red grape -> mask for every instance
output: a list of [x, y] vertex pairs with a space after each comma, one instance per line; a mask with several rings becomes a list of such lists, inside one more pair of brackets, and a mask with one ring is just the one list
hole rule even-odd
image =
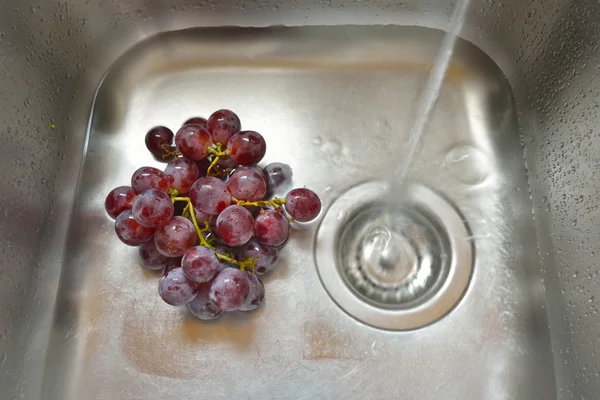
[[133, 217], [131, 210], [125, 210], [119, 215], [115, 221], [115, 231], [120, 240], [124, 243], [131, 246], [138, 246], [150, 240], [155, 232], [154, 228], [145, 227], [139, 224]]
[[245, 303], [250, 293], [250, 282], [246, 273], [240, 269], [230, 268], [226, 268], [217, 274], [211, 284], [209, 294], [209, 299], [215, 306], [224, 311], [232, 311], [237, 309]]
[[243, 131], [232, 136], [227, 143], [227, 148], [230, 152], [230, 159], [241, 165], [246, 165], [257, 164], [264, 156], [266, 152], [266, 143], [262, 135], [254, 131]]
[[208, 147], [212, 146], [213, 142], [209, 132], [204, 128], [198, 125], [184, 125], [176, 132], [175, 140], [177, 147], [183, 156], [193, 161], [198, 161], [208, 156]]
[[230, 205], [218, 215], [216, 222], [216, 233], [226, 246], [238, 247], [248, 242], [253, 235], [253, 231], [254, 219], [248, 210], [241, 206], [237, 205]]
[[211, 281], [206, 283], [200, 284], [198, 286], [198, 293], [194, 299], [187, 304], [187, 307], [191, 314], [198, 318], [202, 320], [212, 320], [220, 316], [224, 312], [216, 306], [210, 301], [209, 296]]
[[291, 167], [289, 165], [282, 163], [276, 162], [268, 165], [264, 168], [268, 190], [268, 194], [271, 196], [275, 195], [279, 193], [287, 191], [291, 185], [293, 176]]
[[321, 208], [321, 202], [318, 196], [311, 190], [303, 188], [294, 189], [289, 192], [286, 197], [285, 209], [294, 220], [301, 222], [308, 222], [314, 220], [320, 212]]
[[160, 297], [168, 304], [174, 306], [182, 306], [193, 300], [198, 292], [198, 287], [186, 277], [181, 267], [177, 267], [165, 272], [159, 280], [158, 289]]
[[195, 246], [188, 250], [183, 257], [181, 265], [184, 272], [191, 281], [198, 283], [204, 283], [209, 281], [219, 270], [219, 260], [213, 250], [203, 246]]
[[257, 216], [254, 225], [254, 230], [257, 240], [262, 244], [266, 246], [277, 247], [283, 244], [287, 240], [289, 229], [289, 224], [287, 219], [281, 212], [273, 210], [266, 210]]
[[265, 290], [264, 285], [261, 279], [257, 276], [249, 272], [245, 272], [250, 283], [250, 291], [248, 296], [246, 300], [243, 305], [238, 308], [241, 311], [250, 311], [256, 309], [261, 304], [264, 299], [265, 295]]
[[138, 248], [138, 258], [141, 264], [147, 269], [155, 271], [163, 269], [172, 259], [161, 254], [156, 247], [153, 240], [148, 241]]
[[250, 257], [256, 259], [255, 268], [255, 274], [262, 275], [271, 271], [275, 268], [278, 257], [278, 249], [264, 246], [255, 239], [252, 239], [241, 248], [240, 254], [241, 258], [245, 258]]
[[234, 171], [227, 182], [227, 186], [232, 196], [239, 200], [252, 201], [258, 201], [263, 200], [266, 194], [266, 183], [262, 174], [255, 169], [250, 167], [242, 167]]
[[149, 189], [137, 196], [133, 204], [132, 213], [136, 221], [142, 225], [142, 226], [154, 228], [165, 225], [174, 215], [174, 207], [169, 195], [164, 192], [154, 189]]
[[202, 127], [206, 128], [207, 124], [207, 120], [205, 118], [201, 117], [192, 117], [184, 122], [182, 125], [198, 125]]
[[207, 122], [207, 130], [211, 133], [214, 143], [220, 143], [226, 145], [231, 136], [241, 131], [241, 124], [238, 116], [232, 111], [225, 109], [220, 109], [222, 110], [215, 111], [209, 118]]
[[184, 158], [176, 158], [168, 163], [165, 169], [165, 173], [173, 178], [173, 182], [171, 187], [177, 190], [182, 194], [186, 194], [189, 192], [192, 185], [200, 176], [199, 170], [196, 164], [191, 160]]
[[121, 186], [112, 190], [107, 196], [105, 200], [105, 209], [109, 216], [114, 219], [118, 217], [122, 212], [126, 210], [131, 209], [136, 196], [136, 192], [131, 187], [127, 186]]
[[231, 195], [225, 183], [219, 179], [214, 177], [202, 177], [193, 184], [190, 190], [190, 199], [194, 207], [205, 214], [214, 215], [218, 214], [224, 210], [231, 202]]
[[147, 148], [150, 152], [156, 156], [162, 156], [164, 153], [163, 147], [165, 146], [170, 147], [173, 141], [174, 136], [172, 131], [170, 129], [163, 126], [158, 126], [153, 128], [148, 131], [145, 137], [145, 143]]
[[176, 257], [183, 256], [187, 250], [194, 246], [198, 238], [194, 227], [191, 221], [183, 217], [177, 216], [171, 219], [166, 225], [157, 229], [154, 236], [155, 243], [157, 248], [160, 253], [168, 257]]
[[149, 189], [156, 189], [167, 193], [173, 182], [173, 178], [156, 168], [150, 167], [142, 167], [137, 170], [134, 173], [131, 180], [131, 186], [137, 193], [141, 193]]

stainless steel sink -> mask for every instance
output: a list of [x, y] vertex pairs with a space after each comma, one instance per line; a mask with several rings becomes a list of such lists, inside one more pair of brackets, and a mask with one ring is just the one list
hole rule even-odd
[[[1, 220], [0, 391], [6, 399], [231, 398], [590, 399], [600, 398], [599, 274], [597, 229], [600, 147], [597, 123], [600, 5], [590, 2], [473, 2], [434, 111], [409, 174], [415, 201], [426, 204], [453, 261], [433, 293], [420, 303], [394, 301], [354, 284], [339, 253], [347, 226], [353, 226], [354, 208], [373, 198], [373, 188], [406, 154], [406, 140], [416, 103], [447, 26], [453, 2], [263, 2], [265, 3], [64, 2], [0, 4], [1, 118], [2, 168]], [[156, 277], [138, 267], [134, 250], [119, 243], [102, 205], [109, 189], [127, 182], [137, 166], [158, 164], [143, 148], [143, 133], [158, 123], [175, 128], [187, 118], [223, 107], [235, 109], [245, 126], [264, 133], [269, 147], [265, 161], [282, 160], [293, 166], [295, 185], [315, 188], [327, 207], [318, 223], [295, 229], [278, 270], [266, 280], [267, 302], [257, 313], [227, 316], [214, 323], [201, 323], [162, 303], [156, 294]], [[462, 283], [443, 296], [446, 276], [459, 276]], [[442, 309], [427, 306], [441, 296]]]

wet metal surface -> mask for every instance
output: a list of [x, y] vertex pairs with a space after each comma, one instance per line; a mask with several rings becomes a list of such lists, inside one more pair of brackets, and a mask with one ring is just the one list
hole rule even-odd
[[44, 377], [43, 398], [71, 400], [86, 398], [201, 398], [208, 393], [214, 398], [291, 398], [530, 399], [554, 398], [555, 390], [548, 331], [542, 306], [532, 298], [528, 278], [539, 261], [512, 96], [502, 73], [480, 50], [461, 40], [409, 177], [433, 188], [454, 204], [467, 221], [475, 249], [472, 281], [459, 306], [433, 325], [413, 332], [389, 332], [369, 327], [349, 317], [331, 300], [319, 279], [312, 254], [317, 223], [295, 229], [277, 270], [266, 279], [266, 303], [256, 312], [244, 315], [231, 314], [212, 324], [192, 320], [184, 310], [165, 305], [157, 295], [157, 277], [142, 270], [137, 261], [136, 250], [120, 243], [103, 208], [104, 195], [112, 188], [126, 183], [140, 165], [158, 165], [143, 147], [144, 133], [158, 123], [175, 129], [188, 117], [208, 114], [223, 106], [237, 111], [245, 128], [261, 132], [269, 144], [264, 162], [284, 161], [294, 169], [294, 185], [310, 187], [322, 196], [325, 208], [352, 185], [378, 178], [402, 157], [406, 149], [389, 148], [390, 138], [407, 135], [412, 111], [442, 37], [439, 32], [420, 28], [380, 27], [334, 27], [330, 28], [203, 29], [169, 33], [146, 40], [125, 54], [111, 69], [98, 91], [92, 115], [87, 151], [69, 233]]

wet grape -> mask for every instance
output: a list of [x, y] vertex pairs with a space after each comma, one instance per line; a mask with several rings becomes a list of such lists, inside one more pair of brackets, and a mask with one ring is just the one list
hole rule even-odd
[[148, 131], [145, 137], [145, 143], [148, 150], [154, 155], [159, 157], [163, 155], [164, 153], [163, 147], [171, 148], [170, 147], [173, 141], [174, 135], [172, 131], [168, 128], [163, 126], [158, 126], [153, 128]]
[[253, 238], [240, 249], [240, 258], [251, 258], [256, 259], [255, 268], [255, 274], [262, 275], [273, 270], [276, 266], [276, 262], [278, 258], [278, 250], [275, 248], [265, 246], [261, 244], [255, 239]]
[[241, 206], [237, 205], [230, 205], [218, 215], [216, 222], [216, 232], [222, 242], [228, 246], [237, 247], [247, 243], [253, 235], [253, 231], [254, 219], [248, 210]]
[[136, 196], [137, 195], [134, 189], [128, 186], [121, 186], [112, 190], [107, 196], [105, 200], [105, 209], [109, 216], [114, 219], [118, 217], [122, 212], [126, 210], [131, 209]]
[[303, 188], [293, 189], [287, 194], [284, 208], [293, 219], [299, 222], [308, 222], [314, 220], [320, 212], [321, 208], [321, 202], [318, 196], [311, 190]]
[[267, 186], [263, 175], [255, 169], [250, 167], [241, 167], [233, 172], [227, 182], [227, 186], [232, 196], [239, 200], [252, 201], [258, 201], [263, 200], [266, 194]]
[[238, 116], [233, 111], [225, 109], [221, 109], [210, 115], [207, 124], [207, 129], [211, 134], [214, 143], [219, 143], [226, 145], [231, 136], [239, 132], [241, 128], [241, 124]]
[[172, 259], [161, 254], [158, 250], [153, 240], [149, 240], [138, 248], [138, 259], [141, 264], [146, 268], [150, 270], [155, 271], [163, 269]]
[[125, 210], [119, 215], [115, 221], [115, 231], [120, 240], [124, 243], [131, 246], [138, 246], [150, 240], [155, 232], [154, 228], [145, 227], [139, 224], [133, 217], [131, 210]]
[[157, 248], [160, 253], [168, 257], [179, 257], [184, 255], [186, 251], [195, 245], [198, 238], [194, 227], [191, 221], [183, 217], [177, 216], [171, 219], [167, 224], [155, 230], [154, 239]]
[[174, 207], [169, 195], [164, 192], [154, 189], [149, 189], [138, 195], [133, 203], [132, 214], [136, 221], [145, 227], [156, 228], [164, 225], [174, 216]]
[[264, 168], [264, 173], [266, 178], [268, 193], [271, 196], [286, 192], [291, 187], [293, 175], [291, 167], [284, 163], [276, 162], [268, 165]]
[[194, 207], [205, 214], [216, 215], [223, 211], [231, 202], [231, 195], [225, 183], [217, 178], [213, 177], [202, 177], [193, 184], [190, 190], [190, 199]]
[[289, 224], [287, 219], [281, 212], [273, 210], [266, 210], [257, 216], [254, 223], [254, 230], [257, 240], [262, 244], [266, 246], [277, 247], [282, 245], [287, 239], [289, 231]]
[[191, 281], [198, 283], [204, 283], [212, 279], [219, 270], [220, 265], [218, 258], [213, 250], [203, 246], [194, 246], [186, 252], [183, 257], [181, 265], [184, 272]]
[[198, 292], [198, 287], [186, 277], [181, 267], [177, 267], [165, 272], [158, 282], [158, 289], [160, 297], [168, 304], [174, 306], [181, 306], [185, 305], [194, 299]]
[[220, 316], [224, 312], [216, 306], [210, 301], [209, 296], [211, 282], [198, 284], [198, 293], [194, 299], [187, 304], [187, 307], [191, 314], [202, 320], [212, 320]]
[[198, 161], [208, 156], [208, 147], [212, 146], [213, 142], [209, 132], [204, 128], [198, 125], [183, 125], [177, 132], [175, 136], [175, 140], [177, 147], [183, 156], [193, 161]]
[[254, 131], [243, 131], [232, 136], [227, 143], [227, 148], [230, 152], [230, 159], [241, 165], [248, 165], [257, 164], [264, 156], [266, 152], [266, 143], [262, 135]]
[[173, 178], [173, 182], [171, 187], [179, 191], [180, 194], [186, 194], [189, 192], [192, 185], [200, 176], [200, 172], [196, 164], [191, 160], [184, 158], [176, 158], [168, 163], [165, 169], [165, 173]]
[[249, 294], [246, 300], [243, 305], [238, 308], [241, 311], [250, 311], [258, 308], [264, 299], [265, 295], [265, 290], [264, 285], [261, 279], [257, 276], [249, 272], [245, 272], [250, 283], [250, 289]]
[[251, 285], [246, 272], [233, 268], [226, 268], [217, 274], [210, 286], [209, 299], [215, 306], [224, 311], [232, 311], [237, 309], [245, 303], [250, 293], [250, 289]]
[[207, 124], [207, 120], [205, 118], [201, 117], [192, 117], [184, 122], [182, 125], [197, 125], [206, 128]]
[[150, 167], [142, 167], [136, 170], [132, 176], [131, 183], [132, 187], [138, 194], [150, 189], [156, 189], [167, 193], [173, 182], [173, 178], [156, 168]]

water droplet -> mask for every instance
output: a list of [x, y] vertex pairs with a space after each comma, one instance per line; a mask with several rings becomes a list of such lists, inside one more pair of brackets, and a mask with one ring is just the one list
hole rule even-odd
[[546, 203], [547, 202], [547, 198], [548, 197], [544, 196], [542, 198], [542, 203]]
[[445, 163], [447, 169], [461, 182], [468, 185], [476, 185], [482, 183], [489, 175], [490, 171], [487, 159], [483, 152], [474, 146], [466, 145], [460, 145], [453, 148], [447, 153]]
[[318, 145], [322, 144], [323, 140], [321, 136], [318, 136], [313, 139], [313, 143], [316, 145]]

